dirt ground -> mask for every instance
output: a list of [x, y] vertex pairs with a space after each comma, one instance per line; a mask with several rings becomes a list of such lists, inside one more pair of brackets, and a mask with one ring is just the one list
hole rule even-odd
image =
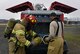
[[[72, 26], [70, 27], [65, 27], [64, 33], [65, 39], [67, 42], [69, 50], [68, 54], [80, 54], [80, 26]], [[3, 32], [5, 27], [5, 25], [1, 26], [3, 25], [0, 25], [0, 54], [8, 54], [8, 45], [7, 38], [6, 40], [3, 36]]]

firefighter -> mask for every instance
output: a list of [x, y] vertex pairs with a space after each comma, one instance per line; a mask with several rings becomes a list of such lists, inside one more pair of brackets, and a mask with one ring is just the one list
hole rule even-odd
[[20, 23], [16, 23], [16, 24], [13, 29], [12, 34], [12, 35], [9, 40], [9, 54], [26, 54], [25, 51], [25, 45], [27, 48], [31, 46], [36, 46], [40, 44], [41, 43], [41, 39], [37, 34], [36, 32], [35, 34], [35, 32], [31, 30], [31, 28], [37, 21], [35, 17], [36, 16], [31, 15], [27, 15], [25, 18], [24, 17]]
[[50, 17], [52, 21], [50, 24], [49, 33], [50, 31], [49, 36], [45, 36], [43, 39], [43, 40], [45, 43], [49, 43], [48, 48], [47, 54], [63, 54], [63, 35], [62, 37], [63, 29], [63, 23], [60, 19], [60, 18], [57, 17], [56, 13], [52, 13], [51, 12]]

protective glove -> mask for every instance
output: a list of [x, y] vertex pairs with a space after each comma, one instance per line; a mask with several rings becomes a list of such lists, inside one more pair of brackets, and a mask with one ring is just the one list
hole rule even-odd
[[42, 40], [42, 38], [38, 37], [37, 37], [31, 41], [31, 43], [33, 46], [37, 46], [37, 45], [41, 44]]
[[31, 44], [32, 43], [28, 40], [26, 40], [25, 44], [28, 48]]
[[49, 37], [46, 37], [45, 40], [47, 42], [51, 41], [50, 40]]
[[50, 42], [55, 41], [52, 39], [55, 39], [51, 36], [46, 35], [43, 37], [43, 41], [46, 45], [47, 44]]

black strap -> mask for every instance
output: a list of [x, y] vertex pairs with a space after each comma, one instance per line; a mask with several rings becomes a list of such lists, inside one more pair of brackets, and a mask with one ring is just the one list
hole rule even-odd
[[[57, 20], [56, 22], [58, 26], [56, 33], [56, 36], [58, 36], [59, 26], [59, 24]], [[63, 25], [62, 21], [58, 21], [61, 22], [62, 32], [63, 35]]]
[[16, 38], [17, 41], [16, 41], [15, 45], [14, 54], [16, 54], [17, 50], [19, 49], [19, 45], [17, 45], [18, 39]]
[[57, 20], [56, 22], [58, 27], [55, 35], [58, 36], [59, 26], [59, 24]]
[[62, 32], [63, 35], [63, 23], [61, 21]]

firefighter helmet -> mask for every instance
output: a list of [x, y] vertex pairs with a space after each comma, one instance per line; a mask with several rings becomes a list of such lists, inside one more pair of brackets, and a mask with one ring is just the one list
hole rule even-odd
[[34, 24], [38, 21], [37, 20], [35, 16], [31, 15], [27, 15], [25, 18], [29, 23]]

